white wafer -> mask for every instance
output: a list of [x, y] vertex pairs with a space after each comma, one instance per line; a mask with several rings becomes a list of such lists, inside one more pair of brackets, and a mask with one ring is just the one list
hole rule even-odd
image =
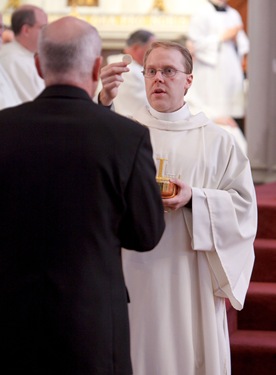
[[132, 61], [132, 56], [128, 54], [126, 54], [122, 57], [122, 61], [128, 64], [130, 64]]

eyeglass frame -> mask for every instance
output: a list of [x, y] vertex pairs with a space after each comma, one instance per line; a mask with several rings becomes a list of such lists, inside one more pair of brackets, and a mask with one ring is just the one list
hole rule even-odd
[[[155, 72], [152, 76], [150, 75], [146, 75], [145, 69], [144, 68], [141, 72], [145, 78], [154, 78], [156, 75], [158, 71], [160, 71], [163, 77], [170, 78], [174, 77], [178, 71], [179, 72], [186, 74], [191, 74], [184, 71], [179, 70], [169, 66], [166, 67], [162, 69], [148, 68], [154, 70]], [[169, 76], [164, 72], [166, 68], [167, 70], [168, 68], [173, 70], [174, 71], [173, 75]]]

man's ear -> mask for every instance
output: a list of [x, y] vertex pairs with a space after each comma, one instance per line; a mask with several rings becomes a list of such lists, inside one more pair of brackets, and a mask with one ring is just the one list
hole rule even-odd
[[27, 25], [29, 24], [24, 24], [21, 29], [20, 34], [24, 35], [28, 35], [30, 30], [31, 26]]
[[102, 63], [103, 58], [101, 57], [103, 56], [100, 56], [96, 58], [93, 68], [92, 73], [92, 80], [95, 81], [99, 81], [100, 77], [100, 71]]
[[34, 57], [35, 61], [35, 65], [38, 73], [41, 78], [44, 79], [41, 69], [39, 57], [38, 53], [35, 53]]
[[187, 78], [188, 88], [191, 86], [193, 79], [193, 74], [189, 74]]

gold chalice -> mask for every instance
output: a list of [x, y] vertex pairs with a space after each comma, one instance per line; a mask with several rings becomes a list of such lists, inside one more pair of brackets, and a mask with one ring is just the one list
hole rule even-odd
[[164, 176], [163, 174], [164, 162], [168, 159], [160, 158], [159, 159], [159, 164], [158, 173], [156, 177], [156, 180], [159, 186], [161, 194], [162, 199], [164, 199], [173, 198], [177, 193], [177, 185], [176, 185], [172, 182], [169, 180], [174, 176]]

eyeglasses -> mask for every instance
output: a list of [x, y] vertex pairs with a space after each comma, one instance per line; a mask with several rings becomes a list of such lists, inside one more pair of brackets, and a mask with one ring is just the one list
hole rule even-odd
[[177, 72], [182, 72], [180, 73], [189, 74], [183, 71], [179, 70], [178, 70], [172, 67], [166, 67], [162, 69], [148, 68], [144, 69], [142, 72], [143, 75], [147, 78], [151, 78], [155, 77], [156, 73], [159, 71], [161, 72], [162, 76], [164, 76], [168, 78], [174, 77], [175, 76]]

